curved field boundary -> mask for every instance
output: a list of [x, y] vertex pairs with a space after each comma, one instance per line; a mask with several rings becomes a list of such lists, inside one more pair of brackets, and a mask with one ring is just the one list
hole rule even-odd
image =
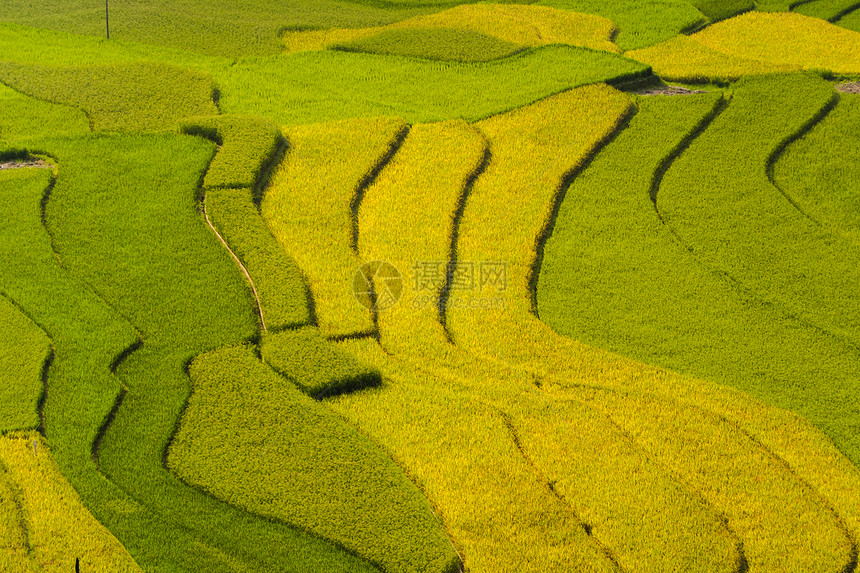
[[[845, 285], [852, 284], [858, 254], [853, 246], [821, 232], [820, 227], [807, 219], [773, 186], [767, 176], [768, 161], [799, 131], [808, 130], [810, 122], [822, 118], [833, 104], [834, 92], [828, 83], [805, 74], [748, 79], [739, 84], [731, 106], [670, 168], [663, 181], [658, 202], [663, 217], [706, 264], [731, 276], [756, 296], [785, 309], [821, 329], [857, 345], [860, 324], [855, 293]], [[857, 449], [850, 442], [840, 442], [849, 456]], [[691, 167], [701, 172], [696, 179], [682, 173]], [[758, 119], [753, 127], [747, 119], [753, 113]], [[756, 111], [764, 105], [767, 113]], [[765, 137], [760, 130], [767, 128]]]
[[316, 327], [306, 327], [264, 335], [260, 345], [261, 359], [274, 370], [297, 385], [303, 392], [318, 400], [334, 395], [379, 386], [381, 382], [381, 376], [378, 370], [354, 358], [351, 354], [340, 351], [338, 347], [322, 336]]
[[331, 46], [333, 50], [383, 55], [392, 55], [438, 61], [473, 62], [488, 62], [502, 59], [523, 51], [526, 47], [515, 44], [471, 30], [432, 27], [430, 28], [385, 29], [377, 34], [354, 40], [338, 43]]
[[261, 198], [263, 189], [271, 172], [283, 158], [287, 144], [278, 128], [273, 124], [260, 118], [237, 116], [219, 116], [212, 118], [189, 118], [180, 123], [180, 132], [205, 137], [219, 145], [218, 151], [209, 166], [203, 182], [204, 195], [201, 199], [205, 219], [245, 275], [255, 298], [263, 332], [308, 324], [313, 320], [303, 277], [295, 262], [286, 255], [269, 231], [254, 204], [254, 198]]
[[260, 296], [255, 283], [244, 263], [230, 246], [221, 233], [216, 228], [209, 216], [206, 203], [205, 195], [202, 200], [203, 213], [206, 223], [222, 245], [227, 250], [239, 269], [241, 270], [253, 294], [256, 304], [257, 315], [259, 316], [261, 329], [263, 333], [268, 332], [263, 307]]
[[400, 146], [408, 131], [401, 119], [357, 119], [339, 122], [286, 128], [284, 132], [289, 141], [290, 149], [284, 161], [275, 172], [261, 204], [263, 218], [282, 249], [294, 259], [305, 274], [311, 294], [316, 322], [323, 336], [338, 338], [356, 335], [371, 335], [375, 329], [369, 309], [358, 302], [353, 294], [353, 279], [362, 262], [351, 246], [357, 244], [358, 237], [355, 216], [367, 187], [373, 182]]
[[640, 448], [724, 515], [727, 523], [743, 542], [743, 554], [750, 571], [802, 570], [849, 571], [856, 567], [857, 542], [844, 521], [817, 491], [794, 473], [788, 465], [759, 442], [723, 418], [708, 411], [642, 395], [620, 394], [612, 391], [599, 393], [584, 387], [581, 392], [572, 393], [604, 413]]
[[53, 446], [55, 458], [64, 475], [79, 493], [85, 505], [136, 556], [144, 555], [144, 563], [163, 561], [174, 546], [186, 550], [189, 560], [201, 557], [190, 546], [187, 536], [144, 508], [99, 472], [91, 456], [91, 447], [120, 390], [119, 381], [111, 374], [110, 365], [137, 341], [137, 333], [117, 313], [58, 265], [49, 236], [43, 227], [39, 208], [46, 188], [50, 188], [52, 177], [50, 171], [29, 169], [2, 173], [7, 217], [0, 240], [4, 263], [0, 271], [0, 283], [5, 293], [13, 298], [51, 338], [55, 349], [55, 357], [48, 372], [48, 398], [44, 405], [44, 425], [47, 438]]
[[80, 135], [90, 131], [89, 122], [86, 116], [81, 110], [66, 106], [62, 106], [33, 98], [0, 84], [0, 147], [15, 141], [49, 136]]
[[860, 33], [860, 9], [856, 9], [841, 16], [839, 20], [835, 22], [838, 26]]
[[211, 77], [176, 66], [147, 62], [85, 67], [53, 67], [4, 62], [0, 66], [0, 80], [25, 94], [55, 103], [68, 105], [81, 109], [87, 116], [93, 131], [158, 131], [172, 129], [181, 117], [198, 115], [213, 115], [218, 111], [213, 101], [214, 87]]
[[[210, 347], [255, 335], [252, 307], [242, 279], [197, 212], [198, 183], [212, 155], [212, 145], [195, 138], [174, 135], [154, 136], [131, 135], [42, 142], [55, 153], [61, 168], [45, 214], [50, 229], [68, 270], [87, 282], [140, 329], [143, 346], [119, 363], [116, 372], [129, 389], [101, 441], [98, 459], [103, 472], [164, 522], [131, 536], [118, 535], [146, 568], [162, 564], [176, 570], [228, 571], [243, 568], [254, 571], [325, 569], [366, 570], [368, 565], [328, 543], [284, 524], [274, 523], [221, 502], [183, 483], [166, 469], [166, 449], [178, 423], [190, 389], [184, 366], [192, 357]], [[86, 231], [96, 221], [102, 231], [94, 237]], [[176, 539], [173, 543], [157, 542], [162, 534]], [[111, 181], [111, 193], [104, 193], [105, 181]]]
[[802, 14], [827, 20], [832, 23], [837, 23], [843, 17], [855, 11], [860, 8], [860, 4], [855, 0], [817, 0], [795, 7], [792, 11]]
[[[192, 1], [181, 5], [119, 4], [110, 6], [111, 43], [130, 45], [152, 52], [178, 52], [182, 50], [191, 57], [202, 58], [201, 53], [233, 59], [249, 55], [277, 55], [283, 48], [277, 37], [286, 28], [314, 28], [336, 26], [353, 28], [383, 24], [400, 20], [441, 8], [385, 3], [385, 8], [365, 3], [350, 3], [339, 0], [291, 0], [287, 2], [261, 1], [250, 6], [237, 4], [229, 0], [217, 0], [213, 2]], [[105, 36], [104, 12], [99, 13], [98, 5], [82, 12], [58, 0], [48, 0], [38, 9], [24, 0], [9, 0], [1, 20], [33, 27], [40, 30], [51, 29], [79, 37], [86, 35], [99, 43]]]
[[538, 4], [579, 13], [594, 14], [604, 17], [615, 23], [619, 32], [613, 36], [613, 41], [623, 50], [637, 49], [664, 41], [690, 30], [696, 29], [709, 22], [704, 14], [686, 0], [653, 1], [621, 0], [540, 0]]
[[[483, 324], [477, 321], [475, 326], [454, 331], [456, 340], [468, 349], [472, 343], [475, 351], [490, 354], [496, 358], [527, 369], [536, 375], [538, 385], [550, 387], [555, 384], [568, 385], [578, 380], [589, 379], [593, 383], [631, 385], [646, 388], [656, 387], [669, 394], [682, 391], [674, 386], [677, 382], [667, 383], [659, 382], [663, 376], [658, 371], [636, 366], [612, 356], [586, 348], [572, 341], [562, 339], [532, 319], [533, 326], [530, 330], [518, 329], [512, 336], [507, 320], [503, 323], [506, 328], [497, 328], [501, 319], [482, 312]], [[497, 216], [500, 210], [492, 208], [494, 203], [480, 203], [492, 199], [507, 204], [513, 199], [507, 195], [493, 196], [488, 190], [486, 198], [476, 194], [485, 189], [510, 189], [514, 187], [507, 181], [495, 181], [491, 188], [485, 178], [494, 172], [493, 164], [481, 181], [486, 187], [477, 186], [470, 199], [461, 228], [461, 248], [470, 248], [474, 253], [498, 242], [497, 237], [505, 235], [499, 230], [500, 223], [483, 220], [476, 222], [472, 219], [470, 230], [470, 209], [476, 209], [475, 218], [482, 212]], [[525, 280], [512, 295], [521, 297], [518, 306], [521, 314], [527, 313], [528, 287]], [[531, 168], [545, 176], [547, 169], [533, 163]], [[535, 216], [531, 224], [532, 233], [538, 233], [535, 220], [540, 221], [539, 216]], [[494, 159], [502, 155], [496, 145]], [[467, 244], [465, 237], [479, 237]], [[457, 313], [449, 313], [449, 321], [453, 321]], [[520, 241], [520, 247], [523, 251], [528, 242]], [[528, 157], [533, 162], [535, 154], [531, 152]], [[505, 229], [519, 228], [512, 224]], [[478, 212], [476, 205], [480, 205], [484, 208]], [[721, 471], [731, 471], [730, 465]], [[522, 213], [524, 209], [518, 209], [515, 213]], [[495, 140], [490, 136], [491, 146]], [[647, 202], [647, 192], [643, 198]], [[707, 107], [713, 106], [712, 100]], [[449, 322], [455, 329], [455, 323]], [[650, 378], [652, 382], [644, 382]]]
[[[375, 563], [381, 571], [399, 572], [454, 573], [459, 570], [459, 558], [418, 490], [382, 450], [332, 412], [298, 390], [260, 362], [249, 345], [225, 348], [197, 357], [189, 369], [194, 388], [177, 435], [171, 445], [170, 466], [185, 480], [221, 498], [260, 515], [294, 524]], [[304, 347], [286, 342], [284, 348], [303, 355]]]
[[[454, 296], [461, 298], [472, 270], [468, 265], [453, 272], [445, 259], [457, 227], [457, 215], [469, 190], [488, 161], [487, 140], [462, 122], [414, 126], [397, 157], [367, 194], [360, 215], [363, 257], [384, 260], [398, 267], [413, 269], [398, 306], [379, 310], [380, 344], [393, 358], [453, 386], [463, 402], [476, 400], [492, 406], [512, 432], [511, 436], [539, 483], [578, 519], [587, 514], [585, 530], [609, 558], [623, 570], [663, 571], [682, 562], [686, 569], [708, 571], [734, 571], [739, 557], [734, 540], [716, 513], [655, 467], [598, 415], [588, 412], [588, 408], [559, 408], [535, 392], [528, 377], [512, 375], [508, 368], [491, 361], [481, 361], [448, 343], [438, 321], [435, 301], [449, 276], [456, 276]], [[590, 96], [571, 91], [540, 107], [544, 112], [558, 119], [559, 124], [576, 127], [583, 117], [624, 112], [627, 102], [623, 95], [603, 90], [585, 90]], [[526, 440], [535, 449], [554, 436], [557, 452], [578, 452], [574, 455], [544, 456], [544, 451], [525, 452], [520, 442]], [[520, 436], [511, 417], [531, 423], [529, 436]], [[552, 483], [565, 481], [567, 496], [560, 496]], [[539, 126], [551, 141], [559, 136]], [[535, 420], [544, 417], [555, 422], [540, 424]], [[444, 516], [452, 508], [439, 506]], [[707, 550], [700, 541], [707, 537]]]
[[826, 105], [820, 109], [818, 113], [811, 118], [794, 133], [782, 141], [768, 158], [766, 164], [766, 174], [769, 181], [797, 211], [816, 225], [821, 226], [821, 223], [812, 216], [803, 207], [790, 193], [776, 182], [774, 176], [775, 165], [791, 145], [804, 137], [827, 117], [839, 103], [840, 97], [839, 93], [834, 92]]
[[514, 442], [504, 419], [493, 407], [462, 393], [456, 386], [442, 387], [438, 374], [426, 372], [389, 355], [373, 340], [346, 340], [339, 344], [383, 371], [383, 388], [374, 392], [362, 392], [335, 397], [327, 404], [379, 444], [404, 468], [430, 499], [470, 570], [476, 573], [516, 570], [528, 573], [557, 571], [618, 572], [618, 567], [588, 535], [576, 515], [555, 496], [535, 472]]
[[201, 136], [219, 145], [218, 151], [208, 167], [203, 183], [203, 191], [219, 188], [252, 188], [256, 196], [260, 196], [269, 173], [282, 160], [287, 143], [276, 125], [265, 119], [251, 116], [219, 115], [220, 116], [186, 118], [179, 123], [179, 133]]
[[301, 271], [294, 260], [287, 255], [274, 238], [253, 203], [252, 189], [218, 189], [207, 191], [203, 199], [204, 211], [207, 220], [213, 227], [243, 271], [253, 291], [259, 310], [263, 331], [284, 329], [308, 324], [313, 321], [307, 288]]
[[576, 13], [544, 6], [508, 4], [462, 4], [434, 14], [417, 16], [381, 27], [365, 28], [332, 28], [323, 30], [285, 31], [281, 37], [287, 52], [324, 49], [337, 44], [368, 38], [389, 31], [414, 30], [451, 29], [475, 32], [521, 46], [534, 46], [552, 44], [564, 44], [614, 52], [620, 51], [611, 40], [616, 31], [613, 21], [594, 15]]
[[627, 52], [627, 56], [651, 65], [656, 73], [668, 80], [691, 82], [721, 82], [733, 81], [745, 76], [776, 72], [806, 70], [852, 76], [860, 73], [860, 34], [831, 24], [820, 19], [792, 13], [770, 13], [752, 12], [716, 24], [688, 37], [679, 37], [648, 48]]
[[651, 75], [648, 66], [613, 53], [559, 45], [551, 45], [530, 49], [511, 57], [487, 63], [441, 63], [410, 58], [330, 51], [306, 52], [274, 58], [247, 59], [211, 71], [222, 90], [219, 102], [223, 112], [252, 114], [266, 117], [280, 124], [303, 124], [357, 117], [400, 116], [408, 123], [443, 121], [451, 119], [477, 120], [514, 109], [571, 88], [601, 82], [618, 83]]
[[[413, 126], [401, 148], [387, 167], [367, 190], [358, 212], [358, 221], [360, 229], [359, 255], [366, 261], [385, 261], [397, 268], [403, 277], [402, 292], [396, 305], [390, 309], [382, 308], [377, 312], [382, 346], [394, 354], [401, 354], [420, 337], [419, 332], [432, 338], [444, 340], [445, 336], [438, 319], [439, 300], [449, 274], [453, 272], [448, 263], [446, 250], [456, 221], [451, 218], [470, 180], [485, 161], [487, 151], [486, 142], [478, 132], [462, 121]], [[444, 215], [443, 224], [428, 225], [425, 220], [433, 211]], [[461, 276], [461, 280], [474, 281], [474, 276]]]
[[[453, 223], [447, 214], [454, 211], [466, 185], [486, 158], [486, 142], [482, 136], [465, 122], [448, 122], [413, 126], [398, 153], [365, 194], [358, 213], [360, 232], [359, 252], [364, 260], [383, 260], [401, 269], [404, 279], [402, 296], [396, 306], [379, 309], [380, 350], [402, 363], [405, 380], [398, 378], [397, 385], [415, 385], [414, 379], [438, 374], [459, 385], [457, 374], [469, 360], [448, 344], [438, 319], [437, 300], [449, 270], [445, 257]], [[492, 436], [495, 442], [479, 459], [464, 461], [474, 453], [458, 449], [447, 454], [462, 460], [476, 472], [468, 481], [450, 474], [452, 470], [418, 461], [423, 444], [403, 444], [405, 450], [392, 453], [424, 486], [465, 556], [465, 563], [471, 570], [485, 571], [490, 562], [499, 570], [509, 570], [519, 562], [529, 562], [531, 570], [559, 570], [558, 553], [539, 535], [541, 529], [552, 530], [552, 538], [570, 538], [563, 547], [580, 556], [599, 550], [589, 561], [597, 558], [600, 549], [587, 539], [573, 512], [562, 518], [570, 510], [553, 498], [516, 449], [510, 450], [510, 439], [493, 410], [458, 391], [445, 398], [454, 412], [477, 409], [494, 422], [480, 429], [482, 443]], [[551, 523], [538, 527], [529, 520], [522, 521], [522, 532], [507, 534], [507, 546], [502, 552], [494, 540], [502, 532], [473, 530], [472, 522], [495, 522], [502, 511], [525, 515], [535, 510], [556, 516]], [[408, 418], [425, 415], [423, 399], [418, 414], [416, 405], [377, 421], [347, 417], [390, 449], [393, 445], [391, 433]], [[406, 388], [396, 390], [384, 384], [373, 408], [383, 407], [390, 400], [404, 400]], [[499, 464], [513, 482], [503, 486], [487, 473], [487, 464]], [[367, 402], [364, 392], [349, 398], [334, 399], [334, 408]], [[416, 419], [411, 425], [430, 439], [439, 439], [440, 433]], [[487, 507], [488, 497], [504, 500], [505, 510]], [[374, 363], [383, 370], [389, 361], [374, 353]], [[434, 414], [452, 422], [452, 413], [433, 408]], [[452, 483], [469, 483], [469, 488], [449, 492]], [[446, 365], [435, 369], [427, 357]], [[511, 556], [524, 553], [529, 557], [523, 560]], [[457, 429], [459, 443], [465, 429]], [[525, 499], [535, 506], [527, 510]]]
[[860, 96], [853, 94], [842, 94], [834, 110], [803, 137], [794, 141], [772, 165], [771, 173], [773, 183], [790, 196], [815, 220], [832, 232], [856, 244], [860, 244], [860, 219], [854, 205], [857, 199], [857, 194], [854, 184], [858, 175], [860, 135]]
[[45, 389], [43, 385], [45, 373], [53, 356], [52, 344], [45, 332], [29, 319], [17, 306], [0, 293], [0, 331], [3, 341], [0, 345], [0, 434], [13, 430], [35, 429], [42, 427], [41, 412]]
[[680, 36], [654, 46], [629, 52], [627, 56], [651, 65], [656, 73], [666, 81], [688, 82], [697, 84], [706, 83], [725, 84], [749, 75], [757, 75], [782, 71], [799, 71], [800, 67], [793, 65], [772, 63], [724, 53], [706, 46], [697, 40], [695, 36]]
[[756, 9], [756, 2], [752, 0], [690, 0], [690, 3], [706, 16], [712, 23], [717, 22]]
[[[531, 305], [518, 295], [529, 290], [529, 277], [536, 254], [536, 237], [540, 234], [524, 222], [542, 221], [542, 226], [549, 220], [566, 181], [615, 131], [633, 110], [628, 98], [603, 84], [568, 92], [515, 112], [494, 117], [476, 125], [489, 140], [493, 161], [472, 188], [459, 228], [458, 242], [459, 260], [485, 265], [486, 275], [482, 290], [464, 293], [465, 303], [455, 306], [449, 305], [447, 316], [448, 328], [457, 344], [476, 354], [510, 361], [510, 353], [520, 354], [518, 349], [508, 347], [509, 338], [493, 340], [485, 330], [488, 324], [504, 324], [515, 340], [517, 332], [528, 332], [530, 324], [537, 321], [531, 312]], [[580, 106], [602, 99], [606, 102], [607, 114], [584, 114], [580, 128], [575, 131], [556, 128], [567, 116], [580, 117], [576, 112]], [[506, 304], [479, 312], [469, 309], [470, 301], [483, 296], [502, 296]], [[553, 137], [543, 142], [534, 135], [539, 128], [548, 131], [554, 128]], [[530, 343], [522, 345], [522, 351], [528, 356]], [[489, 268], [490, 263], [498, 263], [498, 269]], [[568, 102], [566, 106], [555, 102]]]
[[[122, 545], [93, 516], [83, 505], [82, 500], [61, 473], [44, 438], [35, 432], [16, 432], [0, 437], [0, 483], [1, 515], [6, 514], [10, 501], [15, 504], [18, 532], [11, 532], [5, 518], [0, 525], [0, 531], [7, 531], [0, 546], [0, 569], [10, 573], [25, 573], [55, 569], [62, 563], [61, 570], [71, 570], [77, 558], [83, 570], [131, 573], [142, 571]], [[5, 492], [14, 492], [15, 500], [2, 499]]]
[[[751, 436], [721, 416], [689, 405], [674, 404], [668, 400], [614, 391], [596, 392], [589, 387], [571, 395], [586, 396], [585, 401], [605, 413], [640, 447], [710, 503], [721, 510], [728, 523], [742, 538], [746, 564], [751, 571], [804, 570], [815, 569], [834, 572], [853, 571], [857, 564], [857, 542], [845, 522], [821, 495], [793, 471], [791, 467]], [[684, 435], [684, 440], [674, 439], [678, 435]]]

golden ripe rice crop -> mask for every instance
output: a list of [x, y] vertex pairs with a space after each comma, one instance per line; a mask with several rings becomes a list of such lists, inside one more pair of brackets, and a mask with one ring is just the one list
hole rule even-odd
[[417, 16], [382, 27], [346, 29], [342, 28], [286, 32], [281, 36], [288, 52], [323, 49], [330, 46], [373, 36], [387, 30], [447, 28], [471, 31], [523, 46], [533, 46], [553, 44], [565, 44], [615, 52], [620, 51], [611, 40], [616, 26], [609, 20], [599, 16], [584, 14], [543, 6], [508, 4], [464, 4], [434, 14]]

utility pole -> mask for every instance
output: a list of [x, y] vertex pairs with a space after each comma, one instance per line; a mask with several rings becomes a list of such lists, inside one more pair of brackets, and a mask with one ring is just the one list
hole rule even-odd
[[109, 21], [109, 17], [108, 0], [105, 0], [105, 4], [106, 30], [107, 39], [111, 38], [110, 37]]

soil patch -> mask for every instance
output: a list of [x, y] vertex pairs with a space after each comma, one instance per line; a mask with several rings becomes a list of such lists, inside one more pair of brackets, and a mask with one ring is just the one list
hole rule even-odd
[[36, 159], [30, 159], [26, 160], [16, 160], [5, 162], [0, 162], [0, 170], [33, 167], [45, 167], [48, 165], [44, 161]]
[[640, 95], [664, 95], [668, 96], [689, 95], [703, 93], [706, 91], [702, 90], [692, 90], [678, 86], [667, 86], [648, 88], [640, 90], [636, 90], [631, 92]]
[[851, 82], [839, 84], [835, 86], [836, 90], [845, 93], [860, 94], [860, 81], [855, 82]]

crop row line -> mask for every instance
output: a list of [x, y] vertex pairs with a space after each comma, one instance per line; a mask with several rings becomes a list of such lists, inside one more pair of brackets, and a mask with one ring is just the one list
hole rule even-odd
[[553, 483], [537, 466], [525, 451], [518, 432], [510, 416], [497, 406], [489, 405], [490, 409], [494, 411], [502, 420], [518, 453], [525, 461], [535, 475], [538, 481], [572, 514], [582, 527], [585, 532], [597, 545], [602, 553], [613, 565], [619, 573], [627, 573], [626, 569], [621, 565], [611, 549], [593, 534], [591, 526], [585, 523], [567, 499], [556, 488]]
[[457, 200], [456, 208], [452, 218], [450, 237], [450, 245], [444, 284], [439, 292], [438, 309], [438, 319], [444, 330], [446, 337], [450, 343], [453, 343], [453, 338], [447, 326], [447, 307], [455, 276], [458, 259], [457, 245], [459, 238], [459, 226], [466, 208], [469, 196], [475, 183], [487, 168], [492, 160], [492, 154], [489, 143], [484, 135], [479, 132], [485, 146], [481, 160], [472, 173], [467, 176], [460, 194]]
[[264, 333], [268, 331], [262, 306], [259, 293], [253, 279], [244, 264], [229, 245], [220, 232], [216, 229], [208, 215], [205, 194], [201, 200], [203, 214], [207, 225], [230, 255], [234, 262], [243, 274], [251, 289], [256, 303], [256, 312], [260, 320], [262, 329]]
[[794, 198], [790, 196], [786, 190], [776, 183], [774, 176], [775, 165], [791, 145], [806, 135], [822, 121], [835, 109], [841, 98], [838, 91], [834, 91], [833, 95], [824, 107], [806, 122], [794, 133], [790, 135], [779, 144], [767, 160], [766, 167], [766, 174], [769, 181], [795, 209], [811, 222], [817, 226], [822, 228], [822, 223], [806, 212]]
[[618, 119], [615, 126], [610, 130], [586, 152], [581, 162], [573, 167], [562, 176], [552, 199], [550, 212], [535, 240], [534, 250], [535, 254], [528, 271], [527, 277], [531, 311], [534, 316], [539, 318], [539, 313], [537, 301], [537, 288], [541, 268], [543, 264], [545, 247], [554, 230], [558, 215], [568, 190], [573, 182], [593, 161], [603, 148], [611, 144], [628, 125], [637, 112], [637, 107], [631, 102], [628, 107]]

